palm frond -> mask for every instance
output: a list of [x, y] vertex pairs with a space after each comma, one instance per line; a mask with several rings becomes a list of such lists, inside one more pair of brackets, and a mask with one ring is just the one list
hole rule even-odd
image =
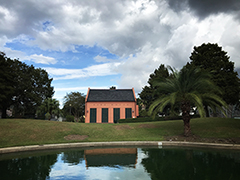
[[170, 104], [172, 108], [174, 104], [185, 102], [189, 102], [195, 106], [197, 106], [200, 116], [205, 116], [204, 105], [206, 103], [212, 107], [216, 107], [221, 110], [224, 109], [221, 107], [226, 107], [226, 103], [217, 95], [221, 95], [221, 90], [211, 81], [211, 77], [210, 73], [204, 72], [197, 68], [193, 68], [189, 69], [185, 67], [179, 71], [173, 68], [169, 67], [168, 68], [171, 72], [171, 76], [163, 81], [159, 82], [154, 82], [153, 85], [158, 88], [156, 89], [166, 96], [162, 96], [151, 105], [149, 111], [150, 114], [155, 114], [159, 111], [163, 111], [164, 107]]
[[158, 112], [162, 112], [165, 107], [169, 104], [170, 104], [170, 100], [169, 96], [164, 96], [166, 97], [161, 97], [157, 99], [157, 100], [153, 102], [151, 106], [149, 107], [149, 111], [148, 113], [154, 117], [155, 117]]
[[206, 104], [207, 102], [208, 106], [210, 106], [211, 109], [215, 111], [216, 107], [218, 109], [226, 116], [226, 114], [224, 108], [227, 109], [228, 107], [226, 103], [222, 98], [215, 94], [210, 93], [206, 93], [202, 95], [205, 102]]
[[195, 92], [196, 93], [188, 93], [186, 94], [186, 98], [189, 102], [193, 102], [191, 103], [198, 108], [199, 113], [201, 117], [204, 117], [205, 113], [204, 109], [203, 102], [201, 95]]

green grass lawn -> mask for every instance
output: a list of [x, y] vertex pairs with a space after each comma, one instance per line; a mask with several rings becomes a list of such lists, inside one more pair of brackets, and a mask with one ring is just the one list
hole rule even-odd
[[[106, 124], [89, 124], [65, 122], [57, 122], [41, 120], [21, 119], [0, 119], [0, 147], [5, 147], [25, 145], [47, 144], [56, 143], [79, 142], [92, 142], [115, 141], [162, 141], [166, 139], [166, 137], [173, 136], [182, 136], [183, 132], [183, 122], [180, 120], [164, 121], [141, 123]], [[199, 118], [191, 120], [192, 133], [196, 136], [202, 138], [240, 138], [240, 120], [236, 119], [220, 118]], [[69, 135], [87, 135], [88, 138], [81, 140], [67, 140], [63, 138]]]

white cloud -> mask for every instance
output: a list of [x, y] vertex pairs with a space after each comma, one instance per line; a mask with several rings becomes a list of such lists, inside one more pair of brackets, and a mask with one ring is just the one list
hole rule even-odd
[[44, 57], [41, 53], [40, 55], [35, 54], [33, 55], [32, 55], [28, 57], [25, 58], [29, 59], [31, 59], [29, 60], [36, 62], [34, 63], [45, 64], [53, 64], [57, 63], [57, 60], [51, 57], [45, 56]]
[[20, 61], [24, 61], [29, 60], [27, 61], [32, 61], [38, 64], [53, 64], [57, 63], [57, 60], [55, 58], [47, 56], [43, 56], [42, 54], [39, 55], [35, 54], [28, 56], [23, 52], [18, 50], [13, 50], [9, 48], [5, 48], [4, 46], [3, 50], [6, 54], [8, 58], [9, 57], [12, 59], [19, 59]]
[[[232, 10], [230, 14], [228, 11], [213, 13], [213, 7], [207, 15], [202, 14], [200, 19], [196, 14], [196, 7], [192, 4], [188, 6], [187, 0], [183, 6], [177, 3], [173, 9], [173, 0], [167, 0], [151, 1], [145, 0], [127, 1], [129, 0], [117, 1], [108, 0], [102, 1], [95, 0], [87, 1], [66, 1], [64, 0], [43, 2], [41, 1], [26, 1], [21, 4], [12, 3], [15, 1], [9, 0], [1, 3], [0, 12], [5, 17], [0, 20], [0, 47], [4, 47], [7, 42], [11, 42], [14, 38], [29, 46], [40, 47], [42, 50], [58, 52], [76, 51], [75, 45], [93, 46], [97, 45], [107, 50], [111, 53], [119, 57], [119, 59], [114, 60], [100, 54], [94, 57], [96, 64], [88, 65], [88, 67], [80, 69], [57, 68], [49, 65], [55, 64], [58, 60], [51, 57], [40, 54], [34, 53], [28, 56], [23, 52], [7, 48], [3, 48], [10, 57], [14, 56], [23, 60], [31, 60], [37, 63], [48, 64], [50, 67], [45, 68], [54, 80], [69, 79], [97, 76], [105, 76], [117, 74], [121, 74], [121, 78], [118, 82], [119, 88], [130, 87], [134, 87], [137, 92], [146, 84], [150, 74], [161, 64], [169, 65], [180, 68], [188, 62], [194, 46], [198, 46], [205, 42], [218, 43], [228, 54], [235, 63], [236, 67], [240, 68], [239, 56], [240, 40], [240, 29], [239, 20], [236, 20], [236, 15]], [[47, 21], [51, 22], [44, 26]]]
[[6, 53], [7, 57], [9, 57], [12, 59], [18, 59], [21, 61], [25, 61], [27, 60], [32, 61], [39, 64], [56, 64], [57, 62], [57, 60], [55, 58], [47, 56], [45, 56], [42, 54], [39, 55], [35, 54], [29, 56], [24, 53], [23, 51], [19, 50], [13, 50], [10, 48], [5, 47], [6, 43], [22, 43], [22, 44], [26, 43], [31, 39], [29, 36], [22, 34], [20, 34], [20, 35], [13, 39], [9, 39], [5, 36], [4, 35], [1, 39], [0, 37], [0, 46], [2, 50], [2, 51]]
[[[87, 93], [88, 88], [91, 88], [89, 87], [79, 86], [81, 87], [63, 87], [55, 88], [53, 89], [59, 92], [62, 91], [66, 92], [65, 91], [73, 92], [76, 91], [80, 91], [80, 92], [84, 91], [85, 92], [86, 91]], [[99, 87], [100, 86], [96, 87], [93, 87], [92, 85], [91, 89], [106, 89], [110, 87], [103, 86]]]
[[109, 59], [105, 56], [96, 55], [98, 56], [94, 57], [94, 60], [97, 62], [106, 62], [115, 61], [113, 59]]
[[10, 57], [11, 59], [15, 59], [24, 60], [22, 59], [26, 57], [26, 56], [24, 52], [16, 50], [12, 50], [11, 48], [7, 48], [3, 47], [2, 50], [5, 54], [6, 52], [7, 57]]
[[113, 75], [117, 74], [114, 70], [118, 65], [119, 67], [119, 63], [104, 63], [106, 64], [93, 65], [86, 68], [80, 69], [71, 69], [57, 68], [53, 68], [45, 67], [46, 71], [53, 77], [54, 77], [54, 80], [72, 79], [89, 77], [96, 76], [102, 76]]

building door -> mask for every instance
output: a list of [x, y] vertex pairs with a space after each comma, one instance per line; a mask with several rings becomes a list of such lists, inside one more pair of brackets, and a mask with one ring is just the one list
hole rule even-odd
[[132, 118], [132, 108], [126, 108], [125, 111], [125, 119], [130, 118]]
[[108, 108], [102, 108], [102, 123], [108, 123]]
[[117, 123], [120, 118], [120, 108], [114, 108], [114, 123]]
[[90, 123], [96, 123], [96, 116], [97, 112], [96, 108], [90, 108]]

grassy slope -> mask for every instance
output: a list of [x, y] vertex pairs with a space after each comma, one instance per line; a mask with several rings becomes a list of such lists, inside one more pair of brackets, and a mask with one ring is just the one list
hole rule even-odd
[[[176, 121], [166, 121], [142, 123], [112, 124], [85, 124], [79, 123], [57, 122], [38, 120], [14, 119], [0, 119], [0, 147], [4, 147], [25, 145], [57, 143], [76, 142], [84, 142], [116, 141], [143, 141], [147, 140], [154, 141], [161, 141], [168, 136], [177, 136], [183, 134], [183, 122], [178, 120]], [[240, 120], [234, 119], [206, 118], [191, 119], [192, 133], [198, 137], [207, 138], [240, 138]], [[65, 140], [64, 137], [68, 135], [88, 135], [89, 137], [83, 141]]]

